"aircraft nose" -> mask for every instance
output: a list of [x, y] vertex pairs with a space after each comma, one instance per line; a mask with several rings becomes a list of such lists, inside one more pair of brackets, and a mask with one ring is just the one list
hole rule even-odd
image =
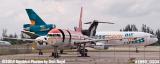
[[158, 38], [155, 38], [155, 42], [159, 41], [158, 40]]
[[53, 45], [55, 45], [57, 43], [57, 39], [53, 38], [49, 38], [48, 40], [48, 44]]

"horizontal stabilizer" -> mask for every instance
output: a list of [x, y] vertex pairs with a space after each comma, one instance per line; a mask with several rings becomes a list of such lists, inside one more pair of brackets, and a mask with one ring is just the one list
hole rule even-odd
[[27, 31], [23, 31], [21, 32], [31, 37], [31, 39], [36, 39], [34, 38], [40, 37], [38, 35], [32, 32]]
[[94, 22], [87, 22], [83, 24], [90, 24], [95, 22], [100, 23], [105, 23], [110, 24], [114, 24], [116, 23], [108, 22], [103, 22], [96, 20], [92, 21]]

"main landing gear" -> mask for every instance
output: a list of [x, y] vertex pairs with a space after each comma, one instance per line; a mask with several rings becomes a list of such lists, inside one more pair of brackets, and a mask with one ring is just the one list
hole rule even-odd
[[63, 50], [60, 50], [60, 54], [63, 54]]
[[59, 56], [58, 51], [58, 47], [56, 45], [54, 48], [54, 53], [53, 51], [51, 56], [55, 57], [53, 58], [58, 58]]
[[[79, 50], [77, 50], [80, 54], [81, 56], [78, 57], [89, 57], [87, 53], [88, 51], [89, 50], [85, 49], [86, 44], [78, 44], [78, 48], [77, 49]], [[53, 51], [51, 56], [53, 56], [55, 58], [59, 58], [60, 57], [58, 53], [58, 47], [56, 46], [54, 46], [54, 53]], [[63, 53], [63, 50], [60, 50], [60, 53]]]
[[85, 49], [85, 45], [87, 44], [83, 44], [83, 46], [80, 45], [82, 44], [78, 44], [78, 52], [82, 55], [78, 57], [89, 57], [87, 53], [88, 51], [89, 50]]
[[139, 51], [137, 47], [136, 48], [136, 53], [140, 52]]
[[43, 55], [43, 54], [42, 50], [39, 50], [39, 55]]

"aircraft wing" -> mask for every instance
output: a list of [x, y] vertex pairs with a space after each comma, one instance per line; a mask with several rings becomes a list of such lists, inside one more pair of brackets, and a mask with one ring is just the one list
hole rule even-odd
[[98, 39], [90, 38], [86, 40], [76, 40], [75, 43], [89, 43], [93, 42], [106, 41], [118, 40], [127, 39], [134, 40], [138, 38], [145, 38], [143, 37], [128, 37], [130, 38], [126, 38], [114, 39]]
[[79, 42], [79, 44], [82, 43], [88, 43], [101, 41], [108, 41], [104, 39], [92, 39], [90, 40], [77, 40], [74, 42], [78, 44]]
[[31, 37], [31, 39], [36, 39], [34, 38], [40, 37], [33, 32], [26, 31], [22, 31], [22, 33], [24, 33]]
[[9, 40], [14, 41], [12, 40], [17, 41], [17, 40], [20, 41], [25, 41], [34, 42], [36, 40], [34, 39], [25, 39], [21, 38], [23, 39], [17, 38], [15, 38], [3, 37], [3, 40]]

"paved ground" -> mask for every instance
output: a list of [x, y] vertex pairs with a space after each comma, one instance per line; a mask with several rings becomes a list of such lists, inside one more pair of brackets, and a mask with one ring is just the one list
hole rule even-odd
[[0, 60], [5, 59], [9, 59], [24, 60], [65, 60], [65, 63], [68, 64], [127, 64], [129, 63], [129, 59], [133, 58], [137, 60], [158, 60], [160, 57], [160, 52], [138, 52], [140, 53], [132, 52], [90, 52], [88, 53], [90, 57], [78, 57], [77, 58], [78, 54], [77, 52], [64, 52], [67, 54], [62, 54], [60, 58], [56, 59], [52, 57], [50, 57], [50, 53], [45, 53], [43, 56], [39, 56], [39, 55], [35, 53], [33, 54], [24, 54], [8, 55], [4, 55], [0, 56]]

